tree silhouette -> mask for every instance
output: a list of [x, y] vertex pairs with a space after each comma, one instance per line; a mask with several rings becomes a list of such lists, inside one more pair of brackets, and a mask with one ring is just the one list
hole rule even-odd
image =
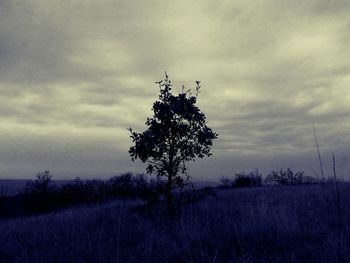
[[179, 187], [183, 187], [190, 180], [187, 171], [186, 162], [190, 161], [194, 161], [196, 157], [201, 158], [211, 155], [212, 140], [217, 138], [218, 134], [212, 131], [206, 124], [206, 117], [195, 104], [196, 104], [200, 88], [200, 82], [196, 80], [196, 93], [194, 97], [189, 89], [186, 92], [183, 85], [182, 92], [176, 96], [172, 94], [172, 84], [166, 72], [165, 73], [165, 79], [158, 82], [160, 92], [159, 99], [153, 103], [153, 117], [147, 119], [146, 124], [148, 128], [143, 133], [138, 133], [129, 128], [134, 145], [130, 148], [129, 153], [133, 161], [140, 159], [143, 163], [147, 163], [146, 173], [151, 174], [155, 173], [159, 176], [166, 176], [167, 178], [165, 193], [168, 209], [174, 209], [173, 198], [173, 190]]

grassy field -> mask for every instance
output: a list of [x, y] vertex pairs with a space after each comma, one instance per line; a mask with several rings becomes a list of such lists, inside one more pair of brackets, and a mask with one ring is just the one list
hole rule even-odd
[[[344, 183], [339, 185], [340, 191], [340, 204], [337, 200], [333, 184], [317, 185], [267, 187], [221, 190], [218, 194], [185, 206], [178, 217], [169, 219], [159, 208], [141, 212], [130, 209], [136, 203], [119, 200], [101, 206], [72, 208], [58, 213], [18, 219], [4, 220], [0, 222], [0, 262], [102, 262], [219, 262], [350, 262], [350, 184]], [[337, 210], [337, 203], [341, 209]]]

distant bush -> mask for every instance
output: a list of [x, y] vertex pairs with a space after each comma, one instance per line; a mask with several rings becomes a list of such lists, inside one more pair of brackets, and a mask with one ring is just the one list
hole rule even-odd
[[234, 180], [226, 176], [221, 176], [220, 179], [220, 183], [222, 183], [218, 186], [221, 188], [226, 189], [234, 187]]
[[[115, 176], [107, 180], [106, 183], [109, 195], [114, 196], [116, 196], [124, 198], [136, 197], [137, 194], [134, 191], [136, 187], [136, 183], [135, 176], [131, 173], [130, 172], [117, 176]], [[142, 176], [138, 175], [137, 183], [142, 185], [141, 181], [144, 180], [144, 183], [147, 184], [147, 180]]]
[[243, 173], [236, 173], [235, 175], [234, 182], [234, 186], [237, 187], [249, 187], [262, 186], [262, 174], [257, 170], [247, 173], [241, 172]]
[[163, 181], [156, 181], [143, 174], [138, 174], [126, 173], [121, 175], [112, 177], [106, 180], [96, 180], [98, 179], [82, 181], [78, 178], [72, 183], [68, 183], [59, 188], [57, 194], [67, 202], [72, 204], [77, 203], [100, 203], [114, 198], [133, 199], [140, 199], [147, 203], [159, 200], [159, 196], [164, 192]]
[[45, 171], [37, 173], [35, 180], [27, 182], [23, 190], [21, 197], [22, 202], [23, 210], [27, 211], [40, 212], [45, 212], [50, 210], [50, 206], [52, 202], [52, 194], [56, 189], [56, 185], [52, 181], [52, 177], [49, 170], [45, 170]]
[[271, 172], [265, 179], [265, 183], [268, 184], [288, 185], [298, 185], [303, 184], [303, 178], [304, 172], [302, 171], [293, 172], [290, 168], [285, 169], [287, 170], [280, 169], [279, 171], [275, 170], [271, 171]]
[[78, 177], [73, 181], [65, 184], [58, 188], [55, 193], [56, 201], [57, 199], [62, 206], [68, 206], [78, 204], [89, 204], [102, 202], [108, 198], [107, 192], [107, 188], [104, 181], [96, 179], [92, 180], [87, 180], [83, 181]]
[[50, 171], [46, 170], [43, 172], [38, 172], [34, 181], [28, 181], [26, 184], [24, 188], [24, 192], [29, 194], [33, 194], [38, 195], [44, 197], [55, 188], [55, 186], [52, 182], [52, 177], [50, 173]]
[[317, 184], [321, 182], [322, 181], [316, 178], [311, 176], [307, 176], [303, 175], [302, 178], [302, 184]]
[[78, 177], [76, 177], [71, 183], [67, 183], [61, 186], [58, 191], [58, 194], [61, 198], [61, 202], [66, 205], [71, 204], [80, 203], [88, 199], [88, 197], [89, 193], [86, 191], [85, 182], [83, 181]]
[[226, 189], [230, 188], [239, 187], [247, 187], [262, 186], [263, 181], [261, 173], [257, 170], [247, 173], [243, 172], [239, 173], [236, 173], [234, 177], [232, 178], [221, 176], [220, 181], [221, 183], [220, 188]]

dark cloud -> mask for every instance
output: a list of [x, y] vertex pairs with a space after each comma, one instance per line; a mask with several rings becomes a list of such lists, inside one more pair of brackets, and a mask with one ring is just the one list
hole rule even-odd
[[[158, 95], [158, 88], [154, 82], [162, 78], [164, 70], [168, 71], [178, 92], [182, 84], [194, 88], [194, 80], [202, 80], [203, 87], [198, 104], [207, 115], [209, 124], [220, 136], [214, 147], [215, 158], [200, 163], [200, 168], [192, 167], [193, 173], [218, 174], [234, 170], [287, 165], [306, 167], [315, 163], [312, 154], [314, 146], [312, 124], [316, 124], [321, 146], [325, 154], [334, 151], [338, 153], [342, 171], [347, 172], [346, 160], [349, 128], [350, 98], [348, 87], [350, 83], [350, 52], [348, 46], [350, 38], [349, 2], [345, 0], [335, 1], [265, 1], [257, 2], [237, 1], [203, 2], [185, 1], [166, 3], [157, 0], [140, 2], [114, 1], [46, 1], [42, 0], [14, 1], [0, 1], [0, 127], [2, 131], [0, 176], [11, 176], [16, 173], [23, 175], [42, 166], [48, 169], [53, 166], [60, 176], [92, 174], [101, 171], [101, 176], [138, 166], [128, 162], [127, 150], [131, 143], [126, 128], [131, 126], [138, 130], [144, 129], [144, 122], [151, 113], [151, 105]], [[116, 149], [110, 145], [120, 145]]]

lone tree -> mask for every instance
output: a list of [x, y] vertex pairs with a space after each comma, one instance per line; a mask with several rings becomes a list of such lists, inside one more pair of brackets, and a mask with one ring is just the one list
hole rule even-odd
[[165, 73], [165, 79], [158, 82], [160, 92], [159, 99], [153, 103], [153, 117], [147, 119], [146, 124], [148, 128], [143, 133], [138, 133], [129, 128], [134, 145], [130, 148], [129, 153], [133, 161], [140, 159], [143, 163], [147, 163], [146, 173], [150, 174], [154, 174], [167, 177], [165, 193], [167, 205], [169, 209], [174, 209], [173, 198], [173, 190], [180, 187], [181, 188], [188, 182], [189, 178], [187, 171], [186, 162], [190, 161], [194, 161], [196, 157], [202, 158], [211, 155], [210, 151], [213, 139], [217, 138], [218, 134], [212, 131], [206, 124], [206, 117], [195, 104], [196, 104], [200, 88], [200, 82], [196, 80], [196, 93], [194, 97], [189, 90], [185, 91], [182, 85], [182, 92], [176, 96], [172, 94], [172, 84], [166, 72]]

